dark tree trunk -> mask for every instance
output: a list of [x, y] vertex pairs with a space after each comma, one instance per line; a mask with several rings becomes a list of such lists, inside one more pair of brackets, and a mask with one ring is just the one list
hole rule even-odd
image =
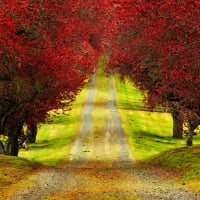
[[173, 125], [173, 138], [183, 138], [183, 121], [182, 117], [181, 117], [179, 112], [177, 111], [172, 111]]
[[37, 124], [33, 123], [34, 124], [28, 124], [27, 131], [27, 142], [30, 143], [35, 143], [36, 142], [37, 132]]
[[21, 136], [23, 124], [17, 123], [19, 124], [15, 124], [14, 128], [10, 130], [10, 135], [9, 133], [8, 139], [5, 145], [5, 154], [7, 155], [14, 156], [18, 156], [19, 148], [19, 137]]
[[8, 139], [5, 146], [5, 154], [8, 155], [14, 156], [18, 156], [19, 148], [18, 141], [18, 137], [16, 133], [15, 135], [11, 135]]
[[194, 131], [200, 123], [200, 121], [199, 117], [196, 116], [198, 115], [194, 115], [188, 119], [188, 131], [187, 140], [186, 142], [187, 146], [192, 146], [193, 144], [193, 135], [195, 135]]
[[193, 140], [192, 142], [193, 138], [193, 131], [191, 130], [189, 130], [187, 140], [186, 142], [187, 146], [192, 146], [193, 144]]
[[0, 140], [0, 155], [3, 154], [5, 154], [5, 149], [4, 145]]

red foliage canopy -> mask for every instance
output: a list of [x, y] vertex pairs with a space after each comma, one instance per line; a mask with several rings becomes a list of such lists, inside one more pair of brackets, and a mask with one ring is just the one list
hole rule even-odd
[[101, 46], [99, 41], [101, 28], [98, 21], [98, 13], [100, 6], [93, 0], [82, 0], [78, 1], [72, 0], [65, 1], [45, 0], [26, 0], [20, 1], [8, 0], [3, 0], [0, 4], [0, 110], [1, 134], [14, 134], [18, 126], [26, 122], [39, 122], [45, 119], [46, 115], [49, 110], [59, 108], [64, 106], [74, 99], [76, 94], [84, 84], [90, 74], [94, 72], [100, 54]]
[[117, 29], [115, 40], [116, 41], [113, 45], [112, 54], [110, 62], [110, 68], [118, 71], [123, 76], [127, 76], [134, 80], [135, 84], [141, 89], [147, 92], [146, 100], [148, 105], [153, 108], [158, 105], [177, 107], [185, 112], [199, 112], [200, 106], [199, 96], [200, 86], [200, 10], [200, 0], [177, 1], [173, 0], [167, 1], [156, 1], [152, 0], [148, 1], [134, 1], [128, 0], [125, 2], [120, 0], [116, 10], [117, 16], [117, 21], [115, 29]]

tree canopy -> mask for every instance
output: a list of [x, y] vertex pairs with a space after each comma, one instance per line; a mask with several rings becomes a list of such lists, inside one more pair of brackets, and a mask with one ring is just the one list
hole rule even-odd
[[100, 44], [98, 44], [98, 37], [97, 33], [99, 32], [98, 19], [93, 17], [97, 15], [97, 5], [89, 6], [94, 2], [89, 0], [87, 1], [41, 1], [25, 0], [20, 2], [14, 1], [1, 1], [0, 6], [0, 84], [0, 132], [5, 135], [17, 138], [24, 123], [37, 123], [43, 121], [46, 117], [48, 111], [65, 106], [75, 99], [77, 93], [87, 80], [90, 74], [94, 73], [100, 50]]
[[119, 1], [116, 10], [117, 16], [114, 20], [116, 21], [115, 34], [115, 40], [113, 43], [113, 48], [109, 68], [119, 72], [122, 77], [126, 76], [133, 80], [138, 87], [146, 93], [146, 105], [153, 109], [157, 106], [160, 105], [173, 111], [177, 111], [184, 117], [190, 118], [191, 114], [199, 117], [200, 100], [199, 102], [200, 64], [200, 25], [199, 21], [200, 17], [200, 2], [195, 0], [181, 1], [177, 1], [173, 0], [169, 1], [133, 1]]

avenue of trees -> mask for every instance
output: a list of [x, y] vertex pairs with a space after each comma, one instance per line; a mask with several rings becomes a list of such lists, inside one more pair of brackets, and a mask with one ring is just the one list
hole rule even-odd
[[95, 72], [99, 56], [106, 52], [111, 58], [106, 70], [118, 73], [123, 77], [129, 77], [138, 88], [146, 93], [145, 104], [151, 109], [161, 106], [172, 113], [174, 124], [173, 137], [182, 137], [183, 122], [187, 121], [189, 129], [187, 145], [192, 145], [192, 136], [194, 130], [200, 122], [200, 21], [200, 0], [194, 0], [179, 1], [173, 0], [164, 1], [160, 0], [117, 0], [26, 0], [16, 1], [12, 0], [1, 0], [0, 5], [0, 134], [9, 137], [5, 148], [6, 154], [17, 156], [19, 148], [18, 141], [25, 123], [29, 130], [29, 142], [35, 142], [37, 130], [37, 124], [45, 120], [49, 110], [70, 106], [76, 95], [88, 80], [91, 74]]

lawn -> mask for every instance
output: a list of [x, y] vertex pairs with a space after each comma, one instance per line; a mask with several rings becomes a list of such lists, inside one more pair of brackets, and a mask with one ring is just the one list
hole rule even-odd
[[[66, 114], [62, 114], [62, 110], [59, 114], [51, 116], [51, 123], [41, 124], [39, 128], [36, 144], [31, 144], [29, 150], [21, 150], [19, 156], [20, 158], [24, 158], [30, 161], [32, 161], [47, 165], [53, 166], [59, 163], [68, 159], [70, 155], [70, 150], [72, 146], [74, 141], [79, 133], [82, 120], [82, 114], [81, 113], [88, 93], [88, 89], [87, 84], [76, 98], [76, 100], [73, 104], [71, 110]], [[96, 87], [98, 87], [98, 93], [101, 97], [98, 102], [99, 103], [103, 102], [104, 98], [107, 98], [107, 91], [104, 91], [103, 88], [106, 80], [103, 73], [102, 68], [106, 61], [106, 57], [102, 57], [99, 62], [100, 70], [98, 70], [97, 75], [99, 80]]]
[[116, 77], [117, 83], [117, 88], [118, 94], [117, 98], [118, 106], [121, 116], [122, 116], [123, 126], [127, 135], [131, 150], [136, 162], [144, 164], [153, 165], [159, 167], [164, 167], [170, 170], [178, 170], [181, 174], [178, 180], [185, 182], [188, 186], [200, 192], [200, 187], [198, 183], [200, 179], [200, 135], [194, 136], [194, 147], [186, 147], [186, 136], [182, 139], [176, 139], [172, 138], [172, 118], [170, 114], [166, 112], [161, 112], [161, 109], [159, 109], [155, 112], [151, 112], [144, 108], [143, 101], [144, 95], [129, 81], [122, 82]]
[[80, 92], [81, 93], [77, 96], [76, 100], [72, 106], [72, 110], [64, 114], [60, 113], [55, 115], [52, 114], [51, 119], [51, 123], [47, 123], [41, 124], [39, 126], [38, 134], [36, 143], [29, 145], [30, 149], [26, 150], [21, 149], [19, 155], [20, 158], [24, 158], [28, 160], [51, 166], [55, 165], [69, 158], [70, 152], [70, 148], [77, 135], [79, 132], [81, 121], [81, 114], [82, 108], [84, 104], [84, 100], [87, 94], [87, 87]]

